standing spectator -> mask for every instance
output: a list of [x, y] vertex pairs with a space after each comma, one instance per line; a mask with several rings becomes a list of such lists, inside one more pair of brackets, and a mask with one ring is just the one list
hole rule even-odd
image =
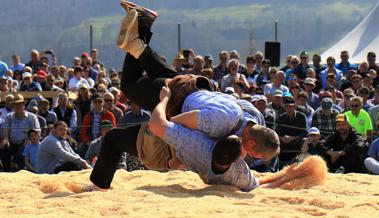
[[202, 75], [202, 74], [204, 67], [204, 58], [202, 56], [198, 55], [194, 58], [194, 63], [193, 68], [188, 72], [195, 75]]
[[249, 82], [250, 87], [253, 87], [254, 85], [254, 78], [258, 73], [255, 69], [255, 62], [256, 64], [255, 56], [251, 55], [248, 55], [246, 59], [247, 73], [246, 77], [248, 82]]
[[[231, 50], [233, 51], [230, 51], [229, 56], [230, 61], [232, 59], [236, 59], [240, 61], [240, 57], [239, 53], [235, 50]], [[242, 74], [246, 76], [247, 76], [247, 67], [240, 62], [240, 64], [238, 68], [238, 73]]]
[[82, 77], [84, 72], [84, 71], [83, 67], [77, 66], [79, 67], [75, 67], [74, 72], [74, 77], [72, 77], [69, 81], [69, 90], [72, 91], [76, 91], [78, 90], [80, 85], [82, 84], [86, 84], [89, 87], [87, 80]]
[[255, 54], [255, 71], [256, 69], [257, 73], [260, 73], [262, 70], [263, 60], [264, 56], [262, 52], [261, 51], [257, 51]]
[[294, 73], [294, 69], [295, 69], [299, 66], [300, 62], [299, 58], [297, 56], [293, 56], [291, 60], [291, 65], [289, 69], [287, 69], [286, 73], [285, 71], [287, 80], [291, 79], [290, 78], [291, 73], [292, 74], [297, 78], [298, 78], [296, 74]]
[[331, 98], [324, 98], [321, 103], [321, 109], [317, 110], [314, 114], [312, 120], [312, 127], [315, 127], [321, 131], [321, 136], [324, 138], [335, 132], [336, 126], [335, 121], [337, 116], [339, 112], [337, 110], [333, 109], [332, 108], [333, 102]]
[[92, 104], [93, 110], [92, 110], [86, 114], [83, 120], [82, 127], [80, 131], [80, 134], [83, 145], [88, 145], [88, 143], [100, 136], [100, 123], [105, 120], [108, 120], [112, 122], [113, 126], [116, 126], [116, 122], [113, 113], [109, 111], [104, 109], [104, 101], [103, 97], [99, 94], [95, 94], [92, 99]]
[[229, 74], [229, 70], [227, 62], [228, 60], [228, 55], [229, 55], [227, 51], [221, 51], [219, 55], [220, 64], [215, 68], [214, 69], [214, 75], [213, 79], [219, 83], [220, 84], [223, 77]]
[[131, 102], [130, 105], [131, 110], [127, 112], [123, 115], [125, 116], [120, 120], [119, 124], [122, 128], [123, 127], [131, 125], [139, 124], [144, 122], [148, 122], [150, 118], [150, 113], [142, 109], [140, 106], [133, 102]]
[[302, 147], [301, 139], [305, 136], [306, 132], [306, 117], [303, 113], [296, 111], [296, 106], [294, 100], [291, 98], [286, 97], [283, 100], [286, 112], [281, 115], [280, 116], [277, 122], [276, 131], [279, 136], [281, 144], [280, 143], [281, 151], [280, 157], [281, 165], [283, 166], [297, 156], [301, 151], [301, 145]]
[[378, 74], [379, 72], [379, 65], [377, 64], [376, 63], [376, 53], [374, 52], [368, 52], [367, 57], [368, 66], [368, 70], [374, 69], [372, 70], [375, 70]]
[[371, 119], [368, 113], [362, 109], [363, 105], [363, 99], [360, 97], [353, 97], [351, 100], [351, 110], [344, 113], [349, 119], [349, 122], [352, 128], [353, 127], [356, 131], [356, 132], [362, 135], [364, 139], [368, 139], [370, 142], [371, 136], [371, 132], [373, 129]]
[[71, 131], [74, 131], [76, 129], [77, 115], [76, 111], [73, 109], [72, 108], [70, 104], [68, 95], [65, 93], [61, 93], [58, 98], [58, 105], [55, 109], [54, 107], [54, 111], [57, 116], [57, 120], [65, 122], [70, 128]]
[[288, 55], [286, 58], [286, 65], [279, 70], [285, 72], [289, 69], [290, 69], [291, 65], [292, 55]]
[[27, 66], [31, 67], [32, 71], [32, 73], [36, 73], [40, 68], [42, 66], [42, 62], [40, 60], [40, 53], [36, 50], [32, 50], [30, 55], [31, 59], [27, 64], [26, 62], [26, 66]]
[[329, 158], [327, 160], [329, 167], [329, 172], [342, 173], [363, 173], [363, 151], [365, 146], [364, 141], [361, 135], [357, 134], [351, 127], [349, 122], [349, 118], [343, 114], [339, 114], [336, 118], [336, 132], [329, 136], [326, 140], [325, 144], [329, 149], [325, 152]]
[[99, 53], [100, 53], [98, 49], [94, 48], [91, 50], [92, 66], [93, 66], [97, 64], [98, 64], [102, 67], [100, 68], [104, 68], [104, 64], [99, 60]]
[[235, 83], [240, 82], [244, 87], [245, 88], [249, 88], [248, 82], [247, 81], [245, 75], [238, 73], [239, 61], [236, 59], [231, 59], [228, 64], [229, 70], [229, 74], [225, 76], [222, 78], [221, 87], [221, 91], [224, 92], [226, 87], [233, 87]]
[[32, 74], [28, 72], [24, 72], [26, 73], [23, 73], [23, 81], [20, 86], [20, 91], [42, 91], [42, 88], [40, 84], [32, 80]]
[[353, 64], [352, 65], [349, 61], [349, 55], [348, 51], [344, 50], [345, 51], [341, 51], [340, 58], [341, 58], [341, 62], [340, 63], [336, 65], [336, 68], [340, 70], [343, 74], [344, 75], [346, 75], [347, 74], [349, 70], [357, 70], [357, 65]]
[[369, 113], [372, 122], [373, 128], [373, 139], [377, 138], [378, 136], [379, 138], [379, 105], [376, 106], [370, 109], [368, 113]]
[[4, 171], [9, 172], [11, 171], [11, 162], [15, 163], [17, 166], [15, 170], [20, 170], [24, 168], [24, 162], [22, 154], [24, 148], [29, 142], [27, 134], [30, 129], [35, 129], [40, 131], [40, 128], [37, 116], [25, 110], [25, 104], [23, 96], [17, 93], [14, 98], [12, 108], [14, 112], [7, 116], [3, 126], [3, 139], [0, 145], [0, 147], [3, 151], [5, 155], [2, 161], [4, 169]]
[[12, 65], [8, 68], [11, 69], [14, 73], [16, 72], [20, 72], [22, 73], [25, 66], [25, 64], [21, 63], [21, 61], [20, 56], [14, 54], [13, 56], [12, 54]]
[[312, 65], [314, 70], [316, 71], [316, 75], [319, 76], [321, 72], [325, 70], [326, 68], [325, 66], [321, 65], [321, 56], [318, 54], [314, 54], [312, 58], [313, 65]]
[[264, 88], [264, 93], [266, 97], [271, 100], [273, 92], [277, 90], [281, 90], [284, 93], [289, 91], [288, 87], [284, 86], [283, 84], [285, 80], [285, 74], [283, 71], [279, 71], [274, 74], [272, 74], [272, 79], [271, 77], [272, 83], [266, 84]]
[[107, 110], [112, 112], [115, 117], [116, 123], [117, 123], [122, 119], [123, 115], [123, 114], [122, 110], [116, 107], [115, 108], [114, 102], [115, 100], [113, 94], [111, 92], [107, 92], [103, 95], [104, 101], [104, 108]]
[[28, 131], [28, 137], [30, 141], [30, 144], [26, 145], [26, 146], [23, 152], [23, 156], [25, 157], [25, 163], [26, 169], [27, 169], [32, 172], [36, 172], [36, 168], [37, 156], [37, 151], [39, 146], [40, 140], [40, 133], [36, 130], [32, 129]]
[[92, 167], [77, 154], [73, 150], [70, 146], [67, 140], [67, 135], [68, 129], [66, 123], [62, 121], [57, 121], [54, 125], [52, 134], [49, 135], [41, 142], [37, 152], [37, 158], [36, 169], [37, 173], [44, 173], [51, 174], [58, 173], [64, 171], [76, 171], [82, 169], [88, 169]]
[[329, 74], [334, 74], [336, 77], [337, 82], [339, 82], [342, 78], [343, 75], [341, 71], [335, 67], [335, 58], [333, 57], [328, 57], [327, 59], [327, 63], [328, 67], [320, 73], [320, 77], [323, 90], [324, 89], [326, 89], [327, 85], [327, 78]]
[[0, 60], [0, 77], [3, 77], [5, 74], [6, 76], [6, 74], [8, 70], [8, 65], [4, 62]]
[[309, 56], [307, 52], [306, 51], [302, 51], [299, 56], [300, 56], [300, 58], [301, 64], [294, 68], [293, 73], [302, 81], [306, 78], [307, 70], [308, 69], [312, 67], [308, 64], [309, 58]]
[[375, 139], [370, 146], [368, 154], [369, 157], [366, 158], [364, 162], [365, 165], [367, 169], [368, 170], [373, 173], [377, 175], [379, 175], [379, 138]]

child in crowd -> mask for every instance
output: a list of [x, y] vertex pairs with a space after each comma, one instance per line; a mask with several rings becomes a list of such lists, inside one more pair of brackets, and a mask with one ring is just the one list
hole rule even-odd
[[28, 131], [28, 139], [30, 140], [30, 144], [28, 144], [25, 148], [23, 152], [23, 156], [25, 157], [25, 163], [26, 169], [32, 172], [35, 172], [36, 161], [37, 159], [37, 151], [39, 146], [40, 140], [40, 134], [37, 130], [33, 129], [32, 129]]

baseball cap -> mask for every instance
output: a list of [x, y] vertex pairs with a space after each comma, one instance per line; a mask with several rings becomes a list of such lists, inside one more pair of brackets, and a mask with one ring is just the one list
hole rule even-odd
[[324, 98], [321, 103], [322, 109], [331, 109], [333, 105], [333, 102], [331, 98]]
[[99, 100], [103, 100], [102, 94], [101, 96], [99, 93], [97, 93], [93, 95], [92, 100], [92, 101]]
[[86, 88], [84, 89], [89, 89], [88, 85], [86, 83], [82, 83], [79, 85], [79, 89]]
[[210, 60], [214, 61], [213, 56], [210, 54], [208, 54], [204, 56], [205, 61], [206, 60]]
[[47, 73], [45, 71], [41, 70], [39, 70], [36, 74], [37, 77], [45, 79], [47, 77]]
[[284, 95], [281, 97], [286, 98], [292, 98], [293, 96], [290, 92], [286, 92], [282, 94]]
[[283, 92], [280, 90], [276, 90], [273, 92], [273, 96], [276, 97], [282, 97], [283, 96]]
[[349, 118], [344, 114], [338, 114], [336, 117], [336, 122], [346, 122], [344, 121], [349, 122]]
[[320, 131], [317, 129], [319, 128], [313, 127], [309, 129], [308, 130], [308, 135], [315, 134], [315, 135], [318, 134], [316, 135], [320, 134]]

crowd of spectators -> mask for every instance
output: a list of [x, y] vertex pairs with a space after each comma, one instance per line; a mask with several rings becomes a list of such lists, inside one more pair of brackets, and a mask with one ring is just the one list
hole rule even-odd
[[[205, 76], [223, 92], [232, 95], [236, 98], [248, 100], [263, 114], [267, 127], [274, 129], [279, 134], [281, 150], [279, 156], [268, 162], [249, 158], [245, 159], [252, 169], [263, 172], [275, 171], [292, 162], [300, 160], [308, 155], [318, 155], [324, 158], [331, 173], [372, 173], [379, 174], [379, 66], [376, 62], [376, 54], [372, 52], [367, 53], [367, 61], [355, 64], [349, 62], [349, 52], [342, 51], [338, 63], [335, 57], [328, 57], [324, 66], [320, 55], [315, 54], [311, 58], [305, 50], [296, 55], [289, 55], [286, 59], [286, 64], [282, 69], [271, 65], [271, 60], [265, 59], [262, 52], [247, 56], [243, 62], [236, 50], [219, 52], [217, 64], [212, 55], [196, 55], [193, 49], [179, 51], [172, 62], [172, 68], [183, 74], [192, 74]], [[24, 64], [18, 55], [13, 55], [11, 65], [0, 60], [0, 92], [2, 97], [0, 112], [1, 136], [0, 149], [1, 171], [12, 172], [25, 169], [38, 173], [55, 173], [89, 168], [95, 164], [99, 154], [102, 138], [113, 128], [122, 128], [149, 120], [150, 113], [127, 99], [121, 91], [122, 73], [110, 68], [106, 68], [99, 58], [99, 50], [93, 49], [89, 55], [86, 51], [79, 57], [75, 57], [71, 66], [58, 65], [53, 51], [49, 50], [41, 53], [36, 50], [31, 51], [30, 61]], [[144, 169], [143, 165], [135, 158], [124, 153], [120, 161], [119, 167], [129, 170]], [[22, 92], [37, 91], [42, 93], [31, 99], [24, 99]], [[42, 91], [55, 91], [60, 93], [57, 97], [45, 98]]]

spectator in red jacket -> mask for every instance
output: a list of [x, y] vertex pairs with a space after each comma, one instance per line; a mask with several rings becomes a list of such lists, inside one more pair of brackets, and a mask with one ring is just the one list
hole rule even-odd
[[105, 120], [108, 120], [112, 122], [113, 126], [116, 126], [116, 121], [114, 116], [112, 112], [105, 110], [103, 106], [104, 102], [103, 97], [99, 94], [95, 94], [92, 99], [92, 110], [86, 114], [84, 118], [82, 123], [82, 127], [80, 131], [80, 135], [82, 140], [83, 145], [85, 145], [92, 141], [100, 136], [100, 123]]

